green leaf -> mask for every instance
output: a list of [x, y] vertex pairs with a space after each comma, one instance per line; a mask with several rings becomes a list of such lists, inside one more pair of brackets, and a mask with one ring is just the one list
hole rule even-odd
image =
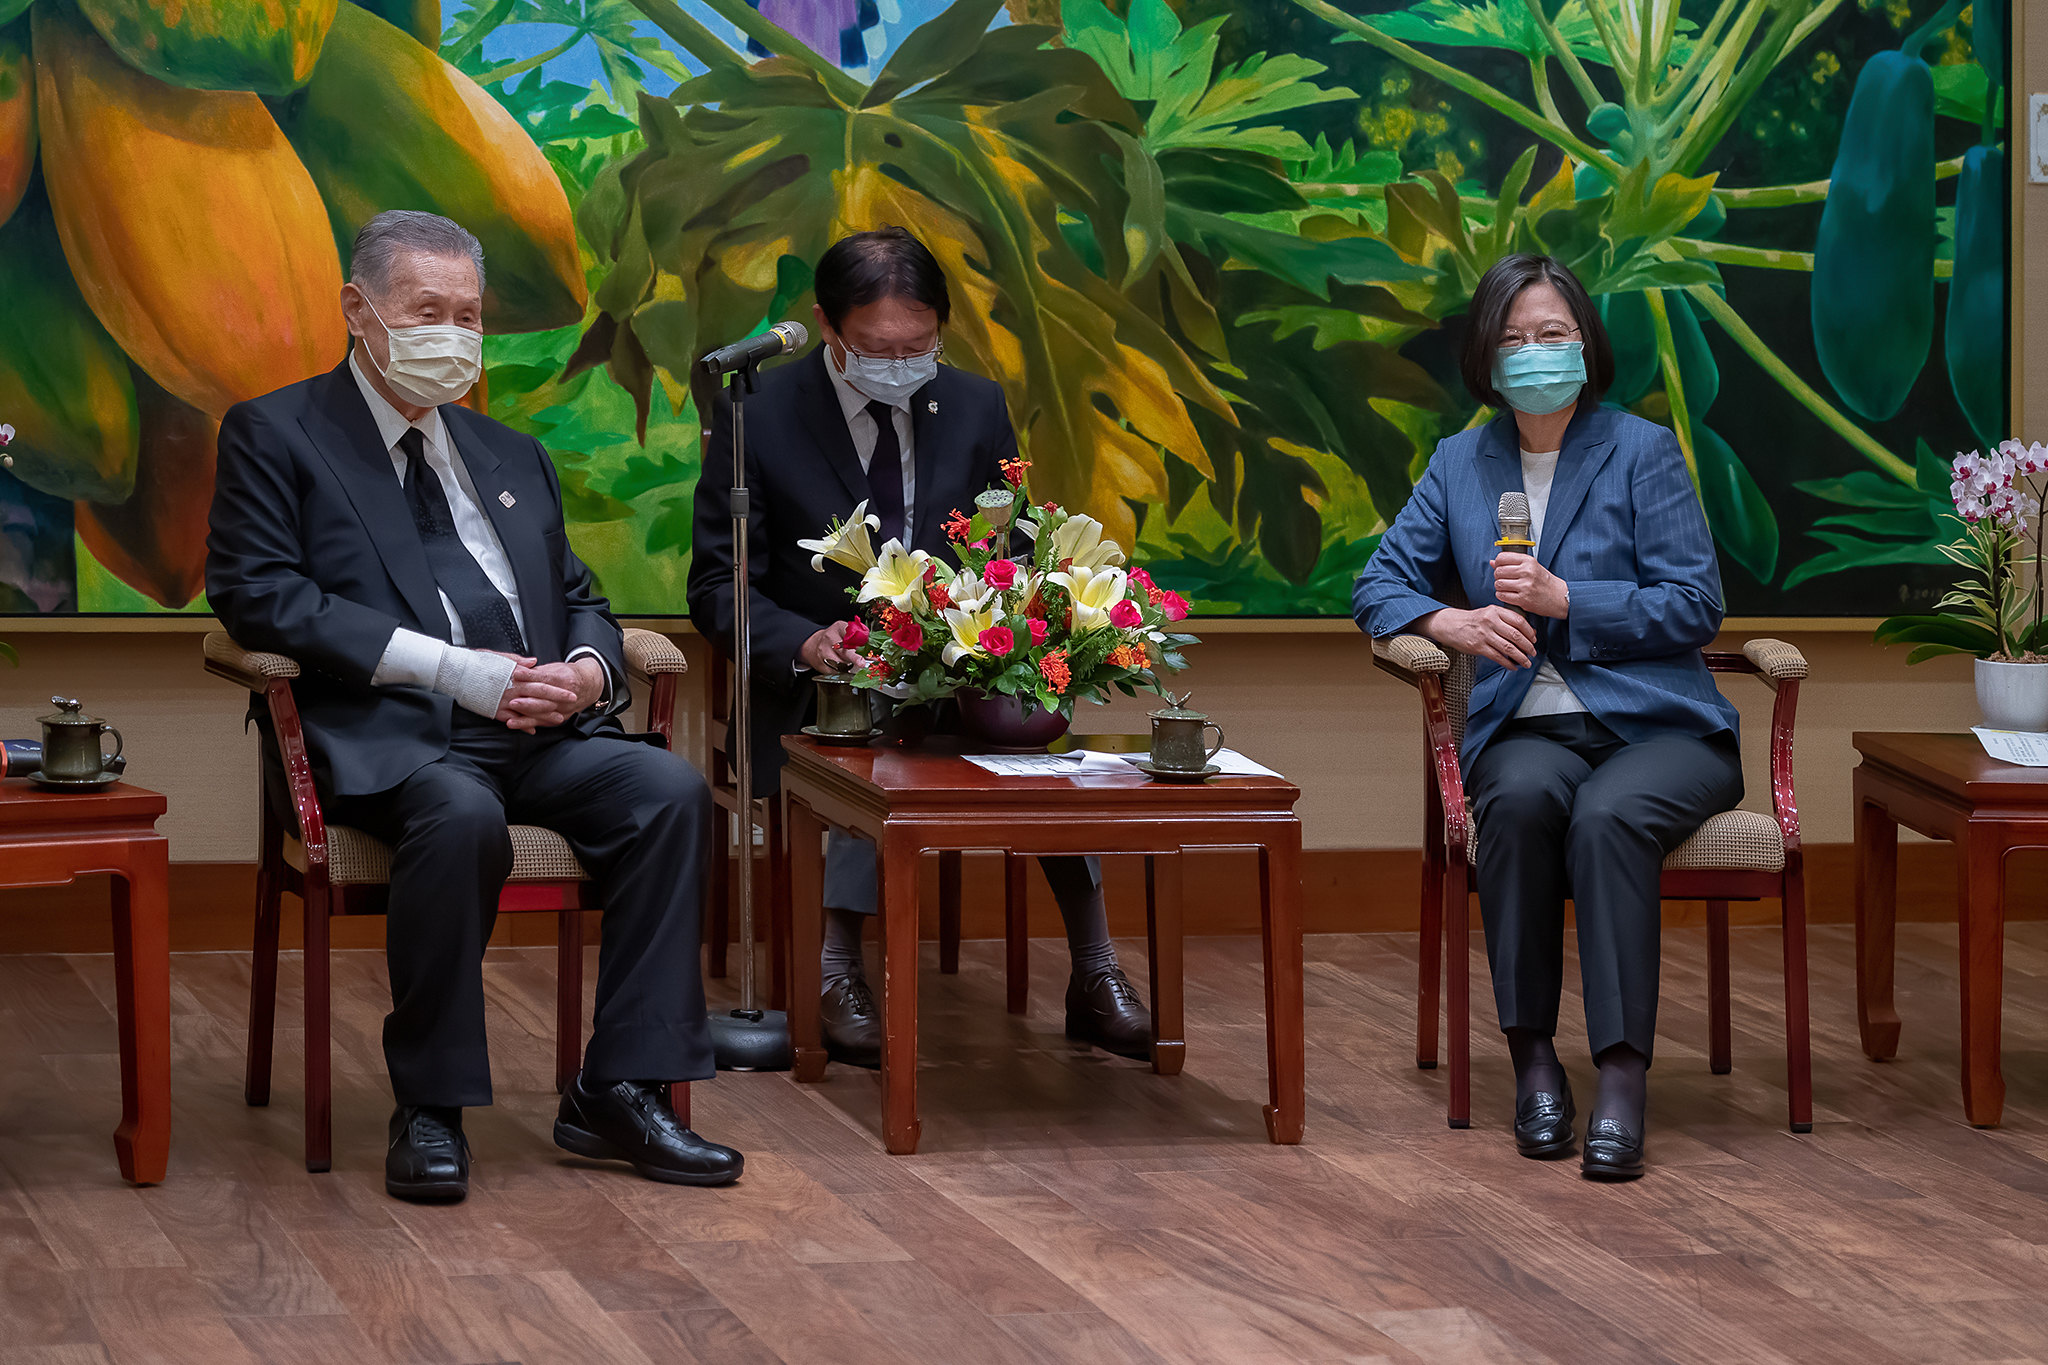
[[1695, 421], [1693, 428], [1695, 455], [1701, 496], [1716, 542], [1761, 583], [1768, 584], [1774, 575], [1779, 548], [1779, 532], [1775, 514], [1760, 488], [1728, 443], [1713, 430]]
[[1925, 509], [1929, 502], [1919, 489], [1900, 484], [1897, 480], [1869, 471], [1855, 471], [1839, 478], [1796, 482], [1793, 488], [1824, 500], [1855, 507], [1895, 509]]
[[[1375, 26], [1388, 35], [1404, 41], [1445, 46], [1493, 48], [1539, 58], [1551, 54], [1550, 44], [1522, 0], [1487, 0], [1477, 5], [1459, 0], [1424, 0], [1404, 10], [1373, 18]], [[1553, 18], [1553, 24], [1572, 51], [1582, 59], [1606, 64], [1608, 57], [1597, 27], [1580, 0], [1566, 0]], [[1347, 33], [1336, 41], [1360, 41]]]

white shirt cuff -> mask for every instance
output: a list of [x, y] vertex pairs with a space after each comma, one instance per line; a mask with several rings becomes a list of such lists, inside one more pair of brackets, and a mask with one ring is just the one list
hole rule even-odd
[[441, 640], [401, 627], [395, 630], [371, 678], [372, 686], [416, 686], [432, 689], [435, 685], [445, 652], [450, 646]]
[[595, 705], [598, 709], [610, 708], [621, 682], [614, 675], [611, 665], [600, 652], [589, 646], [583, 646], [570, 651], [565, 661], [572, 663], [581, 657], [590, 657], [598, 660], [604, 679], [603, 691]]

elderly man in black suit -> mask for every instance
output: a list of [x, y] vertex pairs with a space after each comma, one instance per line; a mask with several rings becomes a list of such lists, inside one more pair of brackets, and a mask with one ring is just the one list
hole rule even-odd
[[[782, 758], [779, 737], [806, 723], [812, 703], [809, 675], [841, 671], [855, 658], [841, 643], [849, 622], [851, 571], [830, 563], [819, 573], [798, 540], [817, 536], [863, 501], [880, 520], [878, 540], [937, 555], [946, 549], [943, 525], [953, 509], [971, 509], [975, 495], [1002, 480], [1001, 463], [1018, 455], [1016, 435], [999, 385], [939, 363], [950, 304], [945, 276], [930, 250], [901, 227], [848, 235], [828, 249], [815, 270], [815, 314], [824, 343], [801, 359], [764, 374], [747, 408], [747, 459], [756, 767], [760, 791], [775, 791]], [[1149, 1058], [1152, 1022], [1115, 958], [1094, 859], [1041, 859], [1067, 927], [1074, 967], [1066, 999], [1068, 1034], [1124, 1056]], [[881, 1026], [860, 958], [863, 927], [876, 908], [875, 849], [867, 840], [835, 834], [827, 851], [822, 1016], [824, 1038], [834, 1058], [860, 1065], [878, 1065]], [[709, 638], [733, 649], [732, 538], [728, 480], [717, 472], [731, 449], [730, 406], [720, 402], [695, 503], [694, 557], [687, 588], [691, 619]]]
[[512, 855], [507, 823], [535, 823], [560, 832], [599, 883], [605, 915], [594, 1024], [582, 1073], [563, 1096], [554, 1141], [579, 1156], [625, 1160], [647, 1178], [719, 1186], [739, 1178], [742, 1155], [691, 1133], [669, 1106], [666, 1085], [714, 1075], [699, 965], [699, 876], [708, 836], [709, 792], [684, 760], [625, 736], [616, 717], [628, 702], [621, 630], [565, 536], [560, 488], [549, 456], [536, 441], [456, 404], [480, 374], [484, 260], [474, 236], [436, 215], [395, 210], [373, 217], [357, 236], [340, 302], [354, 346], [335, 370], [230, 409], [222, 423], [206, 577], [210, 605], [243, 645], [293, 655], [307, 671], [296, 691], [317, 784], [333, 818], [393, 844], [386, 944], [393, 998], [383, 1041], [396, 1102], [386, 1163], [387, 1190], [401, 1199], [459, 1199], [468, 1192], [469, 1156], [460, 1110], [492, 1101], [480, 966]]

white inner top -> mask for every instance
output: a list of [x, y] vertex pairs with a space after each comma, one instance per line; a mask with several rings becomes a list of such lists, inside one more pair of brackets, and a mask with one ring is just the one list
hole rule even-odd
[[[1515, 718], [1580, 713], [1587, 710], [1546, 656], [1540, 662], [1528, 692], [1515, 713]], [[1539, 548], [1542, 544], [1545, 517], [1559, 458], [1560, 451], [1534, 452], [1523, 450], [1521, 454], [1523, 481], [1530, 508], [1530, 538]]]

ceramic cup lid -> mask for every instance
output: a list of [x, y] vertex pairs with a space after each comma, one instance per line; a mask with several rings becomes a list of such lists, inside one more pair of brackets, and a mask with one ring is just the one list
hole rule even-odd
[[99, 719], [82, 713], [80, 700], [52, 696], [51, 701], [58, 709], [55, 713], [39, 718], [41, 724], [57, 726], [96, 726], [102, 723]]

